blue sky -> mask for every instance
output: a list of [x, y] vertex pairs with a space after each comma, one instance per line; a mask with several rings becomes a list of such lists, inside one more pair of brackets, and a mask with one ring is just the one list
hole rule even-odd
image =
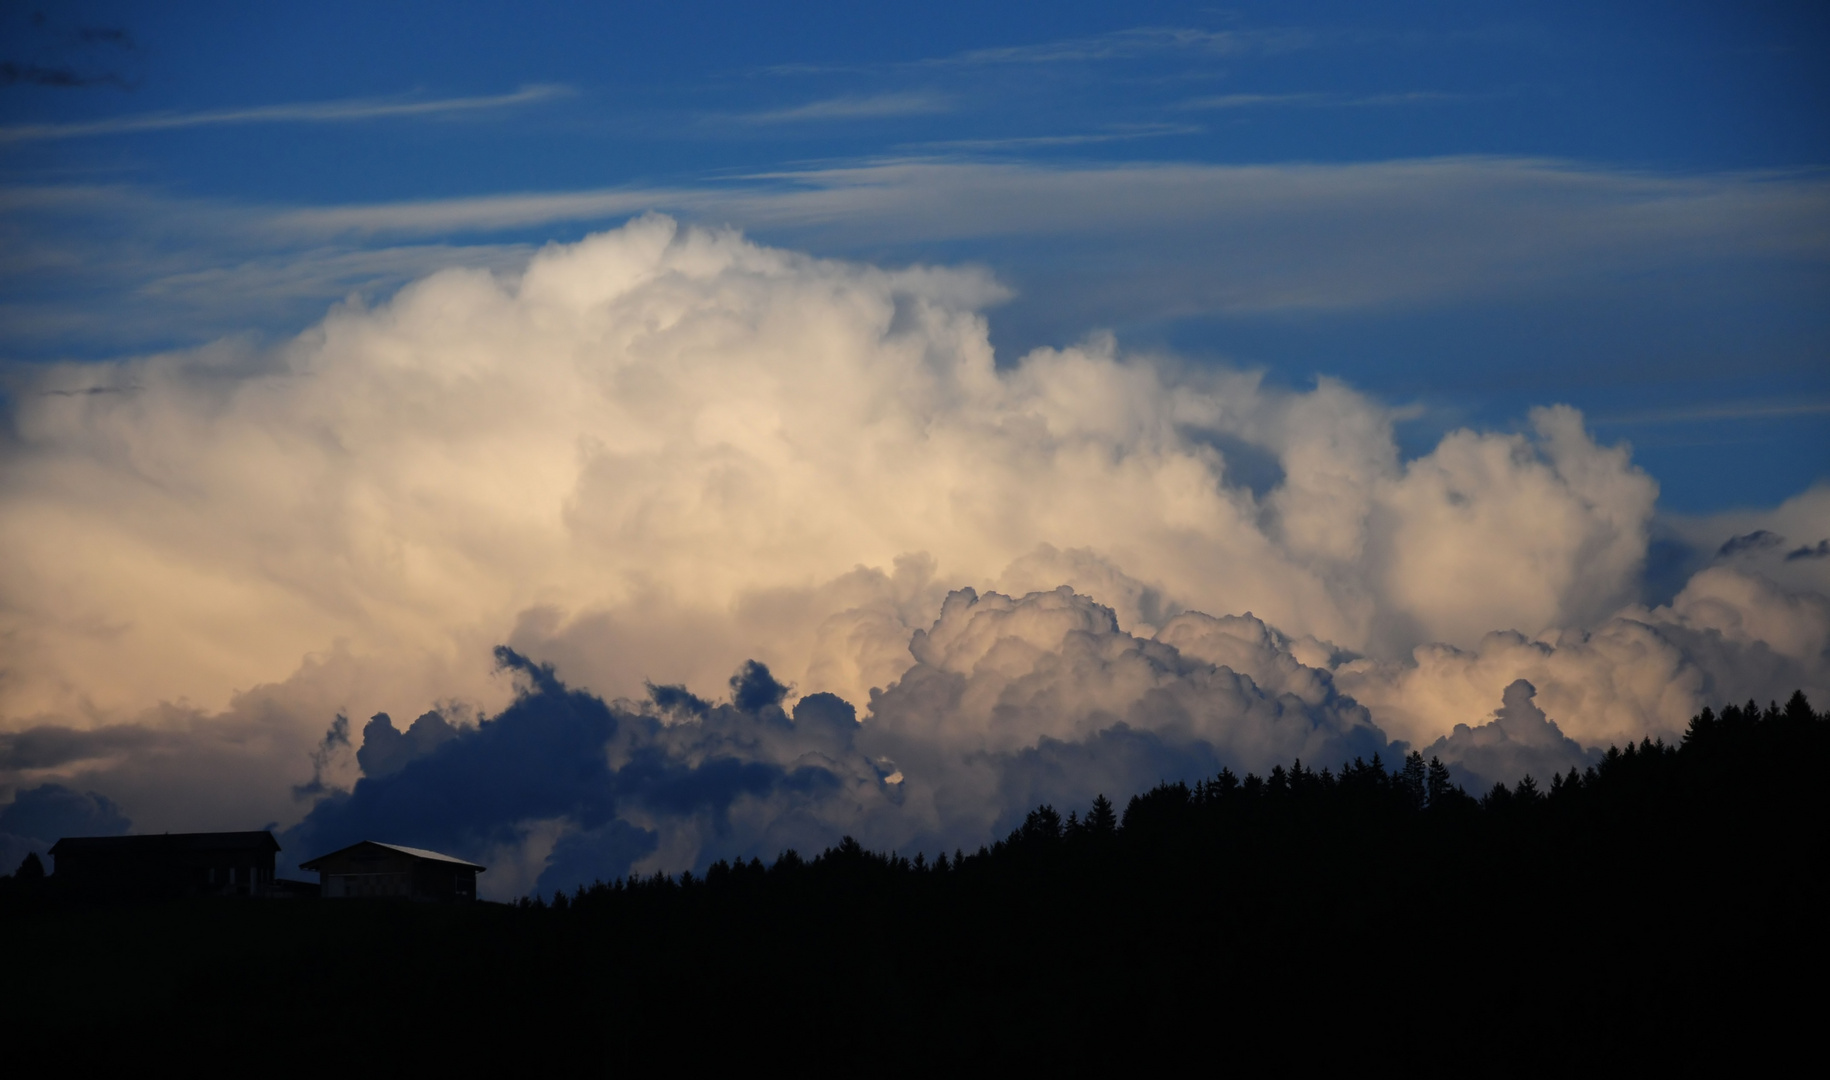
[[1819, 4], [1494, 4], [1490, 3], [1185, 5], [616, 5], [396, 4], [240, 5], [8, 4], [0, 16], [0, 229], [0, 358], [11, 365], [109, 358], [240, 335], [282, 340], [351, 292], [373, 300], [443, 264], [515, 267], [540, 243], [572, 240], [652, 207], [814, 253], [893, 265], [926, 262], [984, 265], [1013, 292], [990, 316], [1001, 362], [1109, 328], [1128, 346], [1253, 368], [1294, 387], [1328, 374], [1414, 410], [1400, 437], [1419, 453], [1456, 425], [1519, 426], [1530, 406], [1564, 401], [1582, 409], [1601, 440], [1630, 440], [1671, 513], [1774, 504], [1825, 477], [1830, 456], [1830, 184], [1824, 170], [1830, 138], [1830, 17]]

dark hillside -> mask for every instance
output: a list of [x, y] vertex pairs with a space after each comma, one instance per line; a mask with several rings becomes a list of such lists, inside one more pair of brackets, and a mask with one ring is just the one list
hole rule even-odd
[[1103, 800], [1065, 816], [1041, 806], [1010, 837], [976, 853], [907, 857], [868, 852], [849, 840], [813, 858], [712, 866], [706, 874], [615, 882], [520, 906], [421, 907], [347, 901], [112, 905], [60, 895], [55, 880], [6, 882], [7, 1014], [17, 1037], [108, 1055], [123, 1047], [94, 1033], [127, 1032], [144, 1049], [249, 1043], [282, 1060], [326, 1040], [372, 1053], [616, 1065], [812, 1057], [816, 1068], [897, 1071], [986, 1059], [1029, 1065], [1194, 1056], [1218, 1069], [1259, 1063], [1294, 1071], [1320, 1061], [1398, 1055], [1429, 1071], [1534, 1073], [1673, 1060], [1716, 1048], [1758, 1058], [1812, 1032], [1823, 1009], [1830, 722], [1797, 695], [1784, 707], [1735, 707], [1697, 717], [1682, 744], [1620, 747], [1591, 770], [1467, 796], [1431, 761], [1359, 762], [1159, 787], [1130, 799], [1121, 814]]

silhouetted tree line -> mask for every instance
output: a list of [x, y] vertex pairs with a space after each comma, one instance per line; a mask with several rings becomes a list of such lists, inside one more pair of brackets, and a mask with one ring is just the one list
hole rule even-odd
[[[1419, 1068], [1521, 1073], [1685, 1059], [1704, 1049], [1732, 1049], [1746, 1063], [1814, 1030], [1820, 998], [1825, 946], [1830, 721], [1797, 693], [1785, 704], [1704, 710], [1676, 746], [1650, 740], [1609, 750], [1590, 768], [1468, 795], [1438, 760], [1361, 761], [1160, 785], [1117, 808], [1102, 795], [1083, 811], [1038, 806], [1003, 839], [970, 852], [906, 855], [871, 851], [849, 838], [815, 855], [714, 862], [703, 874], [634, 876], [509, 905], [427, 908], [380, 904], [196, 904], [167, 910], [140, 963], [187, 971], [184, 992], [168, 997], [224, 1024], [281, 1000], [298, 1023], [336, 1029], [340, 1018], [373, 1010], [419, 1032], [538, 1031], [537, 1046], [579, 1047], [610, 1067], [662, 1050], [684, 1063], [711, 1054], [808, 1056], [809, 1062], [888, 1062], [890, 1071], [972, 1062], [1146, 1065], [1157, 1054], [1292, 1071], [1330, 1059], [1350, 1064], [1401, 1039], [1428, 1044]], [[30, 967], [72, 975], [32, 999], [40, 1023], [56, 1025], [53, 1001], [93, 1001], [94, 968], [124, 963], [83, 935], [93, 918], [31, 936]], [[150, 927], [153, 913], [120, 911], [106, 918]]]
[[1003, 879], [1141, 860], [1167, 873], [1224, 871], [1229, 856], [1247, 857], [1298, 842], [1346, 854], [1350, 848], [1376, 857], [1387, 843], [1571, 840], [1575, 831], [1603, 837], [1642, 827], [1661, 837], [1680, 838], [1685, 830], [1781, 829], [1818, 815], [1830, 723], [1797, 691], [1786, 704], [1727, 706], [1720, 715], [1707, 708], [1693, 719], [1678, 746], [1651, 739], [1611, 748], [1593, 766], [1550, 777], [1547, 785], [1528, 775], [1511, 787], [1499, 783], [1476, 798], [1454, 783], [1447, 765], [1414, 752], [1392, 769], [1377, 755], [1317, 771], [1299, 761], [1241, 778], [1227, 768], [1208, 781], [1165, 783], [1131, 798], [1121, 818], [1105, 795], [1096, 796], [1084, 817], [1041, 804], [1008, 837], [969, 853], [904, 856], [867, 851], [850, 836], [808, 861], [789, 849], [770, 867], [760, 860], [716, 862], [703, 874], [637, 876], [520, 901], [521, 908], [609, 912], [620, 903], [650, 904], [700, 892], [754, 893], [776, 882], [858, 881], [889, 888], [923, 888], [919, 883], [955, 880], [980, 886]]

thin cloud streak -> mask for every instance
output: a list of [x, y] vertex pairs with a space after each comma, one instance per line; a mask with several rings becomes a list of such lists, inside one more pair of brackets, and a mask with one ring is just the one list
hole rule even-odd
[[[532, 250], [516, 231], [608, 223], [656, 209], [838, 254], [866, 245], [915, 245], [905, 258], [934, 259], [933, 245], [1040, 239], [1099, 250], [1100, 275], [1030, 278], [1083, 325], [1206, 314], [1438, 304], [1475, 294], [1510, 292], [1578, 275], [1742, 261], [1818, 264], [1830, 257], [1830, 182], [1811, 172], [1671, 176], [1589, 168], [1566, 162], [1491, 158], [1420, 159], [1334, 165], [1059, 164], [930, 155], [680, 183], [337, 206], [263, 206], [170, 198], [127, 186], [0, 188], [0, 211], [15, 240], [0, 256], [0, 275], [23, 291], [0, 315], [0, 347], [16, 355], [154, 348], [226, 334], [250, 323], [293, 327], [352, 292], [373, 298], [440, 266], [469, 265], [513, 272]], [[111, 318], [98, 325], [91, 306], [112, 292]], [[187, 318], [209, 333], [181, 333]]]
[[1290, 46], [1307, 40], [1306, 34], [1269, 31], [1249, 32], [1213, 31], [1191, 28], [1145, 28], [1025, 45], [977, 49], [947, 57], [922, 61], [928, 66], [969, 66], [1011, 64], [1036, 64], [1134, 58], [1167, 51], [1198, 51], [1224, 55], [1238, 54], [1272, 41]]
[[569, 87], [540, 84], [525, 86], [510, 94], [407, 102], [371, 98], [299, 103], [182, 113], [152, 113], [77, 123], [0, 126], [0, 143], [53, 140], [214, 126], [272, 123], [336, 123], [395, 117], [422, 116], [500, 109], [571, 95]]
[[911, 144], [911, 148], [934, 150], [1011, 150], [1086, 145], [1200, 133], [1204, 129], [1196, 125], [1163, 125], [1151, 125], [1135, 130], [1041, 136], [1022, 136], [934, 141]]
[[1252, 52], [1286, 52], [1311, 45], [1314, 36], [1305, 31], [1282, 29], [1243, 31], [1216, 31], [1185, 27], [1138, 27], [1101, 34], [1020, 45], [975, 49], [950, 55], [883, 64], [796, 64], [776, 65], [760, 69], [763, 74], [782, 76], [852, 73], [917, 68], [958, 68], [1076, 63], [1135, 59], [1170, 52], [1196, 52], [1214, 55], [1236, 55]]
[[278, 211], [262, 220], [275, 232], [311, 235], [351, 232], [416, 234], [442, 231], [507, 229], [567, 221], [585, 222], [653, 208], [704, 211], [752, 228], [828, 226], [867, 218], [879, 237], [923, 240], [1081, 231], [1095, 222], [1103, 231], [1194, 220], [1267, 228], [1265, 215], [1398, 213], [1425, 218], [1455, 217], [1464, 211], [1486, 217], [1498, 201], [1531, 226], [1533, 248], [1541, 252], [1550, 241], [1541, 231], [1561, 219], [1581, 220], [1572, 242], [1597, 243], [1588, 216], [1605, 210], [1610, 241], [1661, 235], [1733, 244], [1719, 249], [1830, 255], [1830, 186], [1812, 174], [1730, 174], [1695, 177], [1669, 177], [1587, 168], [1553, 160], [1465, 157], [1355, 163], [1221, 166], [1166, 163], [1054, 167], [1032, 163], [911, 157], [813, 169], [758, 172], [730, 178], [728, 184], [523, 193]]
[[1314, 92], [1284, 93], [1240, 93], [1197, 98], [1178, 103], [1175, 108], [1188, 111], [1219, 110], [1282, 106], [1323, 108], [1386, 107], [1432, 102], [1463, 100], [1467, 95], [1428, 91], [1414, 91], [1364, 95], [1345, 95]]
[[563, 222], [586, 222], [635, 214], [657, 205], [676, 206], [707, 202], [713, 193], [682, 189], [613, 188], [557, 193], [526, 192], [453, 199], [368, 204], [282, 211], [267, 219], [267, 226], [275, 232], [310, 235], [401, 233], [422, 234], [463, 231], [487, 231]]
[[948, 96], [922, 92], [906, 92], [866, 96], [844, 96], [816, 101], [789, 108], [741, 115], [734, 118], [748, 123], [771, 124], [828, 121], [841, 121], [943, 113], [954, 110], [955, 102]]

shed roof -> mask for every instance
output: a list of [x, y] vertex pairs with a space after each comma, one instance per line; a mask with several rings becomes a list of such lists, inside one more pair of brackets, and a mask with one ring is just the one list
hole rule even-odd
[[270, 832], [263, 830], [240, 832], [180, 833], [93, 837], [67, 837], [59, 839], [48, 851], [54, 856], [64, 854], [149, 854], [153, 852], [248, 850], [277, 852], [282, 849]]
[[363, 841], [298, 864], [301, 870], [316, 870], [324, 860], [363, 847], [378, 847], [420, 859], [459, 866], [485, 873], [486, 867], [430, 850], [374, 841]]

